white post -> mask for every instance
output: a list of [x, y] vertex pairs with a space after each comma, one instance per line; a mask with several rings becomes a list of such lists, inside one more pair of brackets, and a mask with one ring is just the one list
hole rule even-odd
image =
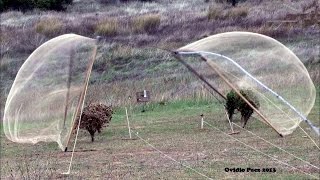
[[143, 90], [144, 96], [142, 97], [146, 98], [147, 97], [147, 93], [145, 89], [144, 92]]
[[204, 116], [205, 115], [201, 114], [201, 127], [199, 128], [203, 129], [204, 121]]
[[129, 134], [130, 139], [132, 139], [131, 131], [130, 126], [128, 115], [127, 107], [125, 107], [126, 115], [127, 122]]

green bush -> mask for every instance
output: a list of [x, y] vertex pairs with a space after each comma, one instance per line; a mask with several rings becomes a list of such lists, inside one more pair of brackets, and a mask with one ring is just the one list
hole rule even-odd
[[0, 0], [0, 10], [3, 11], [10, 9], [17, 10], [25, 11], [34, 9], [51, 10], [55, 10], [60, 11], [65, 9], [67, 5], [72, 3], [72, 0]]
[[[246, 124], [249, 119], [253, 113], [254, 112], [253, 108], [246, 103], [234, 90], [232, 90], [227, 94], [226, 99], [227, 97], [225, 107], [228, 113], [228, 114], [230, 121], [232, 121], [232, 117], [235, 112], [235, 110], [238, 110], [241, 114], [241, 118], [243, 122], [243, 126], [244, 128]], [[241, 95], [252, 105], [253, 105], [257, 110], [260, 106], [259, 100], [255, 93], [251, 90], [245, 89], [241, 89], [240, 92]]]

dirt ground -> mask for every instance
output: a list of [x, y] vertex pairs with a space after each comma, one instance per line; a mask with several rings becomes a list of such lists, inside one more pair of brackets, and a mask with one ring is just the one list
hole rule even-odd
[[[125, 116], [121, 111], [116, 111], [109, 127], [96, 136], [96, 141], [91, 143], [89, 134], [85, 131], [80, 132], [78, 142], [75, 150], [71, 172], [68, 176], [61, 173], [67, 172], [72, 152], [62, 152], [55, 143], [41, 143], [34, 145], [13, 143], [7, 140], [2, 133], [1, 160], [1, 179], [101, 179], [208, 179], [207, 177], [214, 179], [268, 179], [272, 178], [293, 179], [313, 179], [318, 177], [320, 170], [278, 149], [245, 131], [237, 128], [241, 132], [231, 137], [223, 133], [231, 132], [222, 110], [212, 105], [204, 105], [198, 104], [187, 107], [182, 106], [172, 111], [167, 111], [167, 107], [148, 111], [144, 113], [136, 112], [130, 116], [133, 140], [129, 139]], [[292, 135], [282, 138], [256, 119], [249, 119], [247, 129], [302, 159], [314, 165], [319, 167], [319, 150], [305, 135], [302, 131], [297, 129]], [[208, 124], [204, 124], [205, 129], [199, 129], [200, 112], [205, 114], [205, 120]], [[247, 168], [256, 169], [263, 171], [266, 167], [277, 172], [246, 172]], [[226, 172], [225, 168], [234, 169], [245, 169], [245, 172]], [[308, 128], [301, 124], [307, 131]]]

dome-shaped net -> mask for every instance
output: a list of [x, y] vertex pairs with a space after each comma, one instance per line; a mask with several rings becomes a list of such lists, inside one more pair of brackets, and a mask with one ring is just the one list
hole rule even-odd
[[11, 141], [22, 143], [36, 143], [42, 141], [49, 142], [56, 141], [63, 150], [68, 136], [73, 125], [73, 117], [80, 100], [80, 96], [83, 91], [83, 88], [90, 62], [92, 58], [95, 46], [95, 40], [74, 34], [66, 34], [50, 40], [39, 47], [31, 54], [22, 66], [18, 73], [8, 96], [5, 108], [3, 124], [5, 134]]
[[195, 52], [202, 57], [202, 64], [195, 67], [196, 71], [200, 73], [219, 89], [219, 91], [226, 95], [231, 89], [220, 76], [217, 76], [215, 71], [206, 69], [208, 65], [218, 69], [223, 75], [238, 91], [246, 89], [252, 90], [258, 98], [260, 105], [259, 110], [279, 134], [286, 135], [292, 133], [302, 120], [300, 116], [278, 97], [262, 86], [264, 85], [282, 97], [298, 111], [307, 116], [313, 106], [315, 101], [316, 91], [313, 83], [305, 67], [295, 54], [279, 42], [269, 37], [255, 33], [243, 32], [229, 32], [215, 35], [208, 37], [178, 49], [179, 54], [184, 54], [184, 52]]

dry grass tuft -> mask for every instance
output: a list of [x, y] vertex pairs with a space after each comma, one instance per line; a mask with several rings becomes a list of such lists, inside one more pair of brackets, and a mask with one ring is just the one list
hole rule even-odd
[[62, 32], [64, 25], [58, 18], [50, 18], [46, 19], [43, 19], [38, 22], [35, 26], [36, 32], [44, 35], [47, 36], [51, 37], [56, 35]]
[[221, 8], [217, 7], [214, 7], [210, 6], [208, 10], [207, 16], [209, 20], [211, 20], [224, 19], [223, 9], [220, 7]]
[[99, 35], [106, 36], [114, 36], [118, 34], [119, 28], [118, 21], [114, 19], [107, 19], [100, 21], [97, 25], [95, 29], [95, 33]]
[[247, 17], [249, 9], [248, 11], [248, 8], [244, 7], [236, 7], [231, 9], [227, 12], [226, 16], [230, 18], [243, 18]]
[[243, 18], [247, 17], [249, 11], [248, 8], [244, 7], [236, 7], [231, 9], [227, 11], [223, 11], [223, 8], [221, 7], [211, 7], [213, 6], [209, 7], [207, 14], [208, 19], [211, 20], [224, 20], [228, 19]]
[[156, 31], [159, 27], [161, 23], [161, 16], [157, 14], [148, 14], [150, 15], [146, 15], [140, 16], [134, 19], [132, 23], [133, 27], [133, 31], [136, 32], [144, 32], [151, 33]]

